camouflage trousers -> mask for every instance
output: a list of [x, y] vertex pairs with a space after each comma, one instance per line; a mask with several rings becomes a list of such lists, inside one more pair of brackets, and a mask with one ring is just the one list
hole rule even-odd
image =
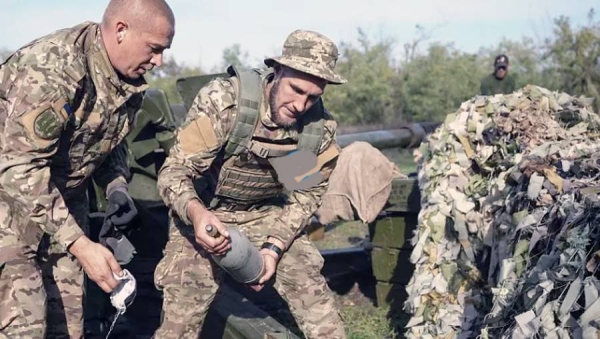
[[[221, 279], [222, 270], [217, 270], [207, 254], [194, 242], [193, 227], [181, 224], [178, 219], [171, 219], [169, 239], [165, 251], [165, 255], [157, 267], [154, 276], [156, 287], [163, 292], [163, 319], [160, 327], [155, 333], [156, 339], [179, 338], [198, 338], [207, 312], [217, 292]], [[343, 323], [332, 292], [320, 272], [324, 262], [318, 250], [306, 237], [298, 237], [279, 262], [275, 277], [274, 288], [287, 303], [298, 325], [307, 338], [338, 339], [346, 338]], [[247, 236], [254, 245], [259, 246], [266, 240], [267, 236], [264, 225], [272, 221], [275, 216], [280, 214], [280, 208], [267, 208], [269, 209], [250, 212], [214, 212], [224, 225], [237, 228]]]
[[[0, 225], [0, 338], [84, 338], [83, 321], [83, 288], [84, 274], [81, 266], [71, 254], [65, 253], [51, 237], [44, 235], [38, 247], [25, 244], [13, 230]], [[87, 228], [87, 222], [79, 223]]]

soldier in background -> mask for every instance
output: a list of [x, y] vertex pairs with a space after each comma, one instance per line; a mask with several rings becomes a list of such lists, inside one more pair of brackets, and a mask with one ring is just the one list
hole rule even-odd
[[516, 83], [514, 75], [509, 74], [509, 59], [506, 55], [502, 54], [496, 57], [494, 61], [494, 72], [486, 76], [481, 80], [480, 89], [481, 95], [510, 94], [516, 89]]
[[[258, 283], [250, 287], [259, 292], [269, 280], [288, 305], [300, 328], [308, 338], [345, 338], [344, 327], [332, 293], [320, 272], [324, 261], [318, 250], [301, 232], [318, 205], [328, 186], [328, 178], [335, 165], [339, 149], [335, 139], [337, 124], [322, 105], [321, 97], [327, 84], [341, 84], [347, 81], [334, 71], [338, 56], [337, 48], [332, 41], [318, 33], [299, 30], [290, 34], [283, 47], [283, 56], [266, 59], [267, 70], [239, 73], [233, 68], [229, 68], [230, 78], [215, 78], [199, 91], [185, 121], [177, 131], [175, 144], [159, 174], [158, 189], [167, 206], [171, 209], [170, 234], [164, 257], [155, 270], [155, 285], [164, 292], [163, 307], [164, 317], [160, 327], [155, 334], [155, 338], [197, 338], [208, 310], [223, 277], [223, 271], [215, 266], [209, 254], [221, 255], [231, 247], [227, 238], [227, 226], [236, 228], [246, 235], [260, 249], [265, 269]], [[319, 179], [312, 187], [294, 190], [285, 197], [281, 179], [286, 173], [277, 173], [271, 162], [295, 150], [309, 150], [317, 159]], [[213, 239], [204, 228], [213, 224], [222, 236]], [[253, 86], [244, 87], [244, 79], [250, 79]]]
[[154, 67], [162, 66], [162, 51], [170, 47], [174, 34], [174, 15], [164, 0], [110, 0], [100, 24], [88, 22], [47, 35], [24, 46], [6, 60], [0, 67], [0, 123], [3, 133], [0, 143], [0, 337], [49, 338], [83, 338], [83, 271], [108, 294], [119, 284], [112, 274], [121, 275], [121, 268], [110, 251], [86, 237], [89, 207], [86, 191], [91, 178], [105, 191], [109, 203], [117, 206], [117, 216], [130, 220], [135, 209], [127, 190], [128, 168], [123, 140], [129, 131], [147, 86], [143, 75]]

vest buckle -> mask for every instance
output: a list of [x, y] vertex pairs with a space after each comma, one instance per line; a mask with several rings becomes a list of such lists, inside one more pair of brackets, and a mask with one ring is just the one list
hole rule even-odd
[[249, 150], [256, 155], [261, 158], [267, 158], [269, 154], [269, 150], [267, 148], [263, 147], [252, 141], [251, 140]]

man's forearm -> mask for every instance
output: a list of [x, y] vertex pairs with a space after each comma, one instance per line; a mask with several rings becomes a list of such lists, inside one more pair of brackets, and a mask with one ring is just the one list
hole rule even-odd
[[183, 221], [188, 224], [191, 224], [188, 214], [188, 204], [192, 201], [196, 201], [200, 204], [201, 203], [192, 181], [193, 174], [190, 169], [180, 163], [179, 159], [168, 158], [159, 172], [157, 184], [158, 192], [166, 206], [173, 210], [179, 217]]
[[194, 217], [202, 214], [209, 210], [201, 203], [199, 199], [195, 198], [192, 198], [186, 203], [185, 208], [185, 216], [190, 220], [190, 224], [193, 221]]

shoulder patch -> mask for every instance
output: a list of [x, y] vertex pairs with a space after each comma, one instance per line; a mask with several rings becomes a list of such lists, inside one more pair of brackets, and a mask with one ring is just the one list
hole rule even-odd
[[71, 110], [65, 99], [60, 99], [52, 103], [46, 103], [41, 105], [37, 108], [25, 114], [22, 119], [22, 122], [30, 137], [40, 139], [44, 141], [50, 141], [57, 138], [63, 129], [64, 124], [68, 119], [71, 114]]
[[201, 115], [196, 119], [180, 130], [179, 135], [178, 136], [181, 150], [188, 155], [193, 155], [199, 153], [212, 151], [219, 146], [219, 142], [214, 130], [214, 128], [209, 117], [205, 115]]
[[61, 128], [61, 120], [58, 114], [49, 108], [40, 113], [35, 119], [34, 124], [34, 131], [35, 135], [44, 140], [51, 140], [56, 138], [60, 134]]

